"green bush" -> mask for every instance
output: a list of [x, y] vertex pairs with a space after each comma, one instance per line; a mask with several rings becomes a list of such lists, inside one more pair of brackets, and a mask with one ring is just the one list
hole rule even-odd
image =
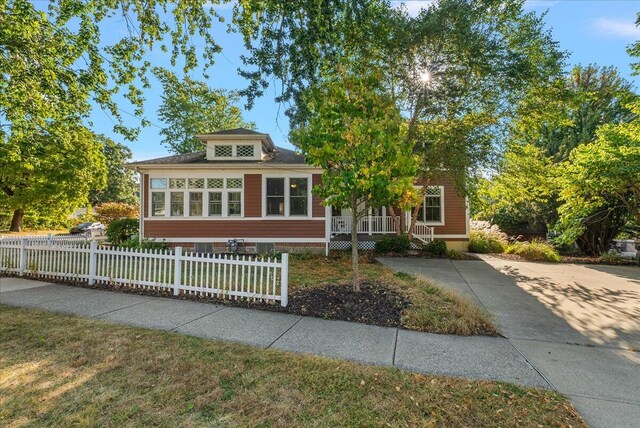
[[530, 242], [514, 242], [508, 246], [505, 252], [508, 254], [514, 254], [522, 257], [528, 260], [537, 261], [560, 262], [560, 256], [554, 247], [549, 243], [541, 241], [534, 241]]
[[605, 252], [607, 253], [602, 253], [598, 258], [599, 262], [618, 264], [625, 263], [627, 260], [619, 254], [614, 252]]
[[447, 249], [447, 258], [451, 260], [467, 260], [468, 258], [465, 254], [459, 251], [453, 249], [449, 249], [448, 251]]
[[410, 249], [411, 244], [407, 236], [408, 235], [395, 235], [393, 236], [386, 237], [381, 240], [376, 242], [375, 247], [375, 251], [378, 253], [391, 253], [406, 254]]
[[479, 253], [502, 253], [506, 250], [508, 243], [506, 237], [503, 233], [498, 232], [487, 229], [483, 230], [471, 230], [470, 234], [469, 249], [470, 252]]
[[121, 247], [129, 248], [149, 250], [164, 250], [168, 249], [168, 244], [164, 241], [158, 241], [151, 239], [143, 239], [141, 243], [136, 235], [121, 243]]
[[122, 246], [134, 236], [138, 234], [138, 228], [139, 224], [137, 219], [130, 219], [120, 219], [112, 221], [108, 226], [106, 230], [106, 234], [110, 243], [115, 246]]
[[447, 246], [445, 241], [440, 239], [436, 239], [428, 243], [423, 246], [423, 251], [427, 254], [431, 256], [435, 256], [439, 257], [443, 256], [447, 254]]

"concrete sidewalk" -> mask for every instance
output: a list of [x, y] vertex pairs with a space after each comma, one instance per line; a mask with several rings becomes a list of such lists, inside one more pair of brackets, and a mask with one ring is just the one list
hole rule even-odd
[[410, 258], [380, 258], [381, 263], [395, 270], [427, 277], [444, 287], [458, 291], [486, 308], [492, 313], [501, 332], [520, 353], [539, 370], [554, 388], [567, 396], [589, 424], [595, 427], [640, 427], [640, 293], [640, 269], [632, 266], [602, 266], [538, 263], [513, 261], [489, 256], [480, 256], [483, 260], [471, 261], [458, 261]]
[[239, 342], [265, 348], [275, 348], [295, 352], [319, 355], [364, 363], [396, 367], [414, 372], [503, 381], [545, 388], [551, 387], [509, 341], [503, 338], [487, 337], [463, 337], [415, 332], [394, 328], [386, 328], [342, 321], [336, 321], [166, 298], [144, 296], [96, 290], [16, 278], [0, 278], [0, 304], [28, 307], [89, 317], [130, 325], [177, 332], [204, 338]]

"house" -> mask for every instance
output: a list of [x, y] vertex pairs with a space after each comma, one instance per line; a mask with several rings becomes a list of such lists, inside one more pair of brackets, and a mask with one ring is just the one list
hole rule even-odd
[[[240, 128], [196, 136], [205, 144], [205, 151], [134, 162], [127, 165], [140, 174], [141, 212], [140, 233], [143, 238], [164, 240], [175, 245], [195, 247], [196, 251], [223, 251], [230, 240], [237, 239], [246, 247], [258, 252], [275, 251], [350, 249], [351, 218], [348, 210], [322, 206], [322, 199], [312, 194], [312, 188], [320, 184], [322, 169], [305, 163], [304, 157], [290, 150], [276, 147], [269, 135], [246, 129]], [[450, 182], [430, 183], [413, 235], [424, 242], [438, 238], [446, 240], [449, 248], [467, 249], [469, 234], [469, 220], [465, 198], [458, 196]], [[357, 225], [362, 248], [373, 248], [375, 241], [385, 235], [397, 233], [394, 222], [387, 208], [369, 208], [369, 215], [361, 219]], [[401, 227], [406, 232], [410, 217], [410, 213], [394, 210], [399, 214]]]

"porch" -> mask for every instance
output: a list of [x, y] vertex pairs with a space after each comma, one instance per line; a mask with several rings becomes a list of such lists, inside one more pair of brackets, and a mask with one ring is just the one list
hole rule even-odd
[[[407, 212], [404, 217], [396, 216], [394, 222], [394, 217], [385, 215], [370, 215], [360, 218], [357, 223], [356, 228], [358, 235], [369, 236], [368, 240], [379, 240], [374, 238], [375, 235], [395, 234], [399, 223], [401, 233], [408, 233], [410, 223], [410, 219]], [[353, 221], [350, 215], [330, 216], [330, 235], [332, 240], [344, 240], [340, 237], [351, 234]], [[433, 227], [421, 222], [416, 222], [413, 228], [413, 236], [424, 243], [433, 241]]]

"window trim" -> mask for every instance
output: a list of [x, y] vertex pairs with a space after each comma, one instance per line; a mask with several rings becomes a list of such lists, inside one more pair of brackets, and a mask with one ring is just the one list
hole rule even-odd
[[[427, 186], [430, 187], [438, 187], [440, 190], [440, 215], [441, 221], [424, 221], [420, 223], [431, 226], [441, 226], [445, 225], [445, 199], [444, 186], [442, 185]], [[423, 210], [423, 219], [426, 215], [425, 209], [426, 201], [427, 196], [436, 196], [434, 195], [424, 195], [421, 205], [421, 210]], [[421, 185], [414, 187], [420, 188], [425, 187]]]
[[[167, 182], [167, 188], [161, 189], [148, 189], [149, 192], [160, 193], [164, 193], [165, 199], [165, 212], [164, 216], [153, 216], [153, 203], [151, 195], [148, 199], [148, 203], [149, 215], [144, 218], [155, 219], [223, 219], [232, 218], [230, 219], [244, 218], [245, 214], [245, 202], [244, 197], [245, 179], [244, 174], [235, 174], [201, 174], [197, 176], [180, 176], [172, 175], [152, 178], [164, 178]], [[209, 192], [217, 192], [222, 193], [222, 215], [209, 216]], [[190, 192], [197, 192], [203, 194], [202, 216], [190, 216]], [[183, 215], [179, 216], [171, 216], [171, 193], [183, 193]], [[240, 193], [240, 199], [241, 211], [240, 215], [228, 215], [229, 200], [228, 195], [231, 192]], [[168, 187], [169, 179], [174, 179], [177, 178], [185, 178], [185, 188], [177, 189], [172, 189]], [[204, 187], [195, 189], [188, 186], [188, 178], [204, 178]], [[210, 188], [207, 181], [211, 178], [219, 178], [223, 179], [223, 188]], [[239, 188], [227, 188], [227, 179], [238, 179], [242, 180], [242, 186]]]
[[[312, 174], [304, 173], [291, 173], [289, 174], [262, 174], [262, 195], [261, 199], [262, 211], [262, 217], [268, 219], [288, 218], [289, 219], [311, 219], [313, 214], [312, 195], [312, 189], [313, 185]], [[267, 215], [267, 178], [284, 178], [284, 215]], [[307, 215], [290, 215], [290, 180], [293, 178], [307, 179]]]

